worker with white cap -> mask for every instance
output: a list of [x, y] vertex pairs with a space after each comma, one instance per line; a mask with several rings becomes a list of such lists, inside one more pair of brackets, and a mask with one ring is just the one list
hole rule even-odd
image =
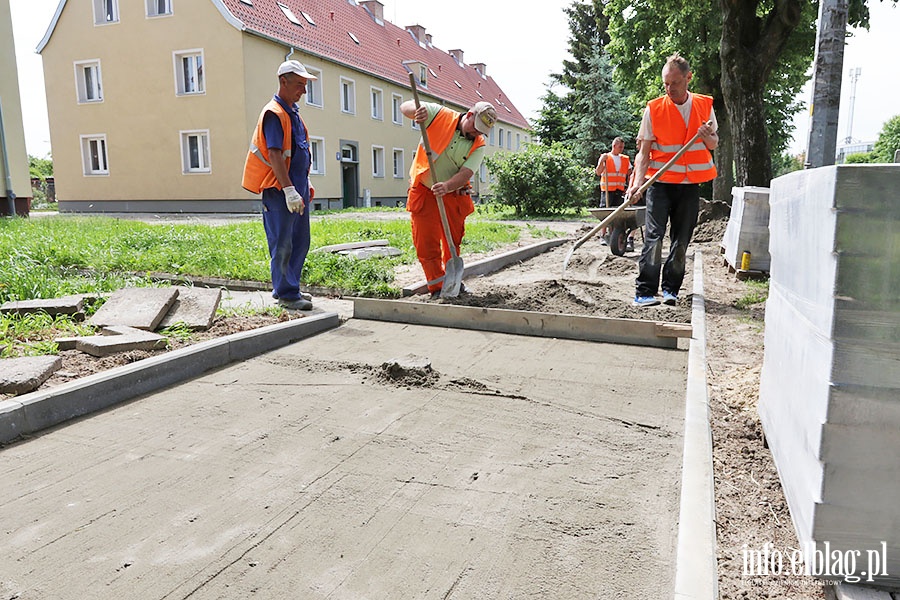
[[297, 103], [306, 91], [307, 81], [316, 79], [298, 60], [286, 60], [277, 69], [278, 91], [261, 111], [245, 162], [242, 185], [249, 191], [262, 194], [263, 223], [267, 238], [273, 290], [272, 294], [281, 306], [291, 310], [312, 310], [311, 296], [300, 291], [300, 277], [310, 246], [310, 224], [308, 206], [315, 189], [308, 183], [311, 160], [308, 129], [300, 116]]

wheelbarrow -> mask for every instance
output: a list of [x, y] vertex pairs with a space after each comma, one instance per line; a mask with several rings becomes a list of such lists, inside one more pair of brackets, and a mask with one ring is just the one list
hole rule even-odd
[[[645, 224], [646, 206], [628, 206], [615, 217], [609, 224], [609, 233], [606, 237], [608, 246], [614, 255], [621, 256], [625, 254], [627, 241], [630, 233], [641, 228]], [[591, 215], [602, 221], [612, 215], [617, 207], [609, 208], [592, 208], [588, 209]]]

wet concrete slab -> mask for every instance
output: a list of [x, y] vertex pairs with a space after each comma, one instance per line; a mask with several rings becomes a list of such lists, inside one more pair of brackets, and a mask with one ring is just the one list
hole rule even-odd
[[[351, 319], [336, 329], [166, 389], [1, 450], [0, 477], [15, 484], [0, 488], [0, 527], [5, 534], [0, 563], [6, 594], [23, 598], [80, 597], [115, 599], [250, 597], [360, 599], [540, 597], [559, 598], [672, 597], [687, 352], [647, 347], [624, 353], [619, 345]], [[428, 366], [433, 374], [423, 378], [413, 373]], [[381, 365], [397, 365], [390, 377]]]

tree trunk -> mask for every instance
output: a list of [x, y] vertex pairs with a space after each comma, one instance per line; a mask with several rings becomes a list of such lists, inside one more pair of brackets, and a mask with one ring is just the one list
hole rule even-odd
[[758, 16], [759, 0], [721, 0], [723, 25], [720, 52], [723, 95], [731, 123], [735, 169], [734, 178], [736, 186], [769, 186], [772, 171], [766, 126], [764, 94], [768, 78], [792, 32], [800, 22], [802, 0], [777, 0], [766, 15]]
[[812, 168], [835, 164], [837, 134], [843, 67], [843, 59], [848, 13], [848, 4], [846, 0], [820, 0], [820, 7], [813, 80], [813, 108], [807, 148], [807, 165]]
[[730, 206], [732, 198], [732, 189], [734, 185], [734, 164], [733, 141], [729, 115], [723, 99], [720, 92], [714, 99], [714, 108], [718, 124], [719, 143], [714, 153], [714, 159], [717, 169], [717, 176], [713, 183], [713, 200], [727, 202]]

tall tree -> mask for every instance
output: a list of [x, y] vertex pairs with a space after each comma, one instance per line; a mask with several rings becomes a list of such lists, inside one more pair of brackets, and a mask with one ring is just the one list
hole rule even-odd
[[566, 98], [557, 95], [549, 85], [546, 92], [542, 99], [542, 107], [539, 115], [534, 124], [534, 131], [541, 144], [549, 147], [555, 142], [566, 142], [570, 136], [569, 131], [571, 127], [571, 109]]
[[[784, 63], [798, 31], [807, 35], [815, 6], [810, 0], [719, 0], [722, 13], [722, 30], [720, 56], [722, 68], [722, 88], [729, 111], [733, 130], [742, 132], [740, 136], [735, 138], [735, 161], [736, 183], [741, 186], [750, 185], [768, 186], [772, 172], [769, 138], [767, 128], [766, 89], [772, 83], [775, 65]], [[868, 27], [868, 16], [867, 0], [849, 0], [849, 24]]]
[[718, 49], [721, 32], [721, 20], [715, 4], [682, 0], [607, 0], [604, 9], [610, 20], [610, 38], [609, 51], [616, 68], [616, 80], [631, 91], [636, 102], [635, 110], [642, 111], [647, 102], [663, 93], [661, 73], [666, 57], [677, 51], [688, 59], [694, 75], [690, 90], [710, 95], [714, 98], [714, 108], [719, 125], [719, 145], [714, 154], [719, 173], [712, 185], [713, 199], [730, 202], [733, 180], [731, 139], [728, 115], [720, 84], [720, 63]]

